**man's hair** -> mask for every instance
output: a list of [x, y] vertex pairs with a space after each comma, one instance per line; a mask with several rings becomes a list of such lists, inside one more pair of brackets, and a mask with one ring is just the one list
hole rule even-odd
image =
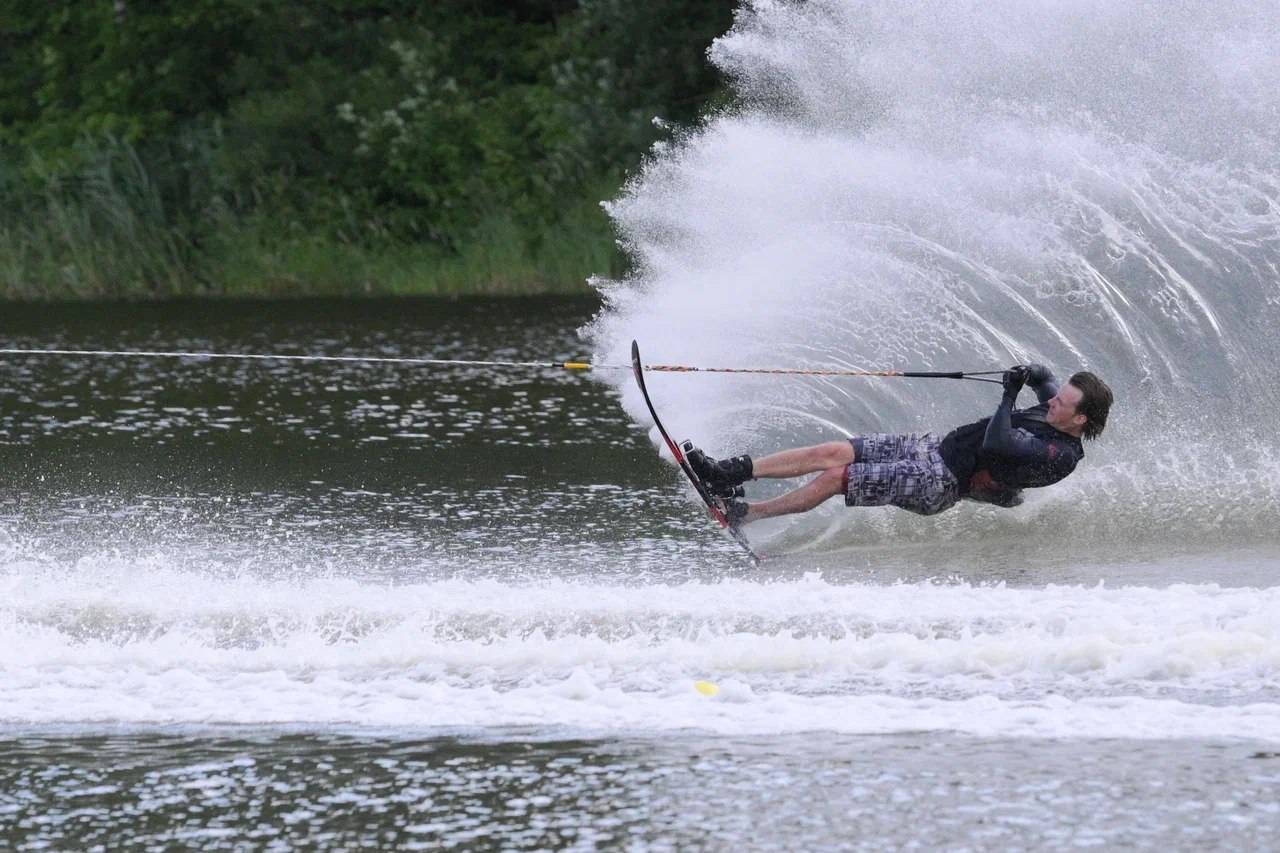
[[1072, 375], [1068, 381], [1082, 392], [1082, 398], [1076, 408], [1076, 413], [1085, 415], [1087, 420], [1082, 429], [1083, 438], [1092, 440], [1100, 436], [1105, 428], [1109, 410], [1113, 402], [1113, 392], [1101, 379], [1091, 372], [1081, 371]]

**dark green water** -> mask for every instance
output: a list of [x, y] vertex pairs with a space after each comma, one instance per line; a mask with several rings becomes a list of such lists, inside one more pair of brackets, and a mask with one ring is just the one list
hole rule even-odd
[[[698, 531], [642, 437], [608, 389], [580, 375], [558, 371], [143, 359], [14, 358], [3, 362], [0, 461], [13, 487], [0, 500], [25, 523], [57, 527], [59, 546], [136, 545], [156, 537], [214, 541], [270, 573], [263, 549], [287, 548], [290, 570], [301, 542], [319, 541], [324, 558], [351, 551], [361, 572], [375, 575], [384, 567], [403, 580], [404, 556], [420, 553], [483, 570], [488, 555], [554, 542], [569, 548], [631, 548], [642, 562], [648, 549], [635, 543]], [[491, 302], [303, 303], [116, 308], [8, 308], [0, 330], [11, 347], [427, 356], [448, 359], [565, 361], [584, 355], [574, 330], [589, 318], [595, 304], [583, 299]]]

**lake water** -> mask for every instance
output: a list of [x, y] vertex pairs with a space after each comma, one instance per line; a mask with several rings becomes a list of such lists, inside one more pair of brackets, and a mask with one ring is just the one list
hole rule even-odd
[[[801, 522], [753, 535], [770, 557], [756, 570], [709, 523], [610, 385], [567, 371], [7, 355], [0, 363], [0, 841], [15, 849], [374, 847], [724, 849], [1076, 848], [1260, 849], [1280, 844], [1280, 564], [1274, 527], [1241, 537], [1135, 535], [1132, 548], [1107, 536], [1066, 547], [1040, 521], [978, 507], [953, 510], [963, 532], [936, 543], [891, 533], [912, 518], [885, 508], [867, 517], [834, 505], [816, 530]], [[128, 349], [558, 361], [591, 354], [576, 332], [598, 308], [585, 300], [3, 308], [0, 348]], [[695, 377], [657, 376], [654, 397], [681, 400]], [[677, 434], [690, 412], [679, 402], [666, 410]], [[704, 678], [720, 685], [714, 698], [693, 689]]]

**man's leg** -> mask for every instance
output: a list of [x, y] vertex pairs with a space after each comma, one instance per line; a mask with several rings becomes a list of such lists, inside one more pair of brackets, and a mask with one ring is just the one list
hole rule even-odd
[[721, 460], [710, 459], [697, 448], [689, 450], [685, 456], [694, 472], [707, 483], [715, 494], [730, 495], [735, 487], [750, 479], [767, 478], [790, 478], [834, 468], [843, 468], [854, 461], [855, 452], [851, 441], [839, 441], [779, 452], [756, 460], [744, 455]]
[[[748, 523], [762, 519], [781, 515], [804, 512], [812, 509], [833, 496], [844, 494], [844, 477], [846, 466], [828, 467], [818, 476], [805, 485], [774, 499], [747, 504], [747, 511], [741, 523]], [[814, 448], [807, 448], [795, 451], [785, 451], [774, 456], [784, 456], [789, 453], [800, 453]], [[845, 442], [845, 446], [849, 451], [848, 457], [852, 457], [852, 448]], [[793, 475], [772, 475], [776, 476], [795, 476]]]
[[[835, 468], [839, 471], [855, 461], [853, 446], [849, 441], [837, 441], [801, 448], [777, 452], [753, 461], [753, 477], [758, 478], [790, 478]], [[787, 496], [776, 499], [781, 500]]]
[[802, 487], [772, 500], [759, 502], [731, 501], [742, 524], [780, 515], [809, 511], [835, 495], [845, 495], [850, 506], [878, 506], [891, 504], [922, 514], [934, 514], [955, 504], [954, 479], [937, 453], [924, 463], [912, 457], [919, 437], [914, 434], [878, 434], [860, 437], [850, 442], [836, 442], [772, 454], [756, 463], [755, 477], [791, 477], [821, 469], [821, 474]]

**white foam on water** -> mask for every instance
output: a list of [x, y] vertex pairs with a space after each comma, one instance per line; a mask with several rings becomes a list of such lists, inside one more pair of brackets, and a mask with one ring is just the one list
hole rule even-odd
[[[0, 721], [27, 724], [346, 724], [422, 729], [526, 726], [597, 731], [703, 729], [726, 733], [950, 731], [1015, 736], [1246, 737], [1280, 739], [1280, 588], [1050, 586], [1042, 589], [931, 582], [883, 586], [831, 583], [818, 576], [768, 583], [739, 580], [639, 586], [569, 582], [514, 583], [455, 580], [396, 586], [329, 580], [302, 582], [204, 578], [145, 564], [92, 559], [67, 570], [8, 565], [0, 575]], [[711, 679], [723, 688], [714, 700], [695, 693], [692, 684]]]

